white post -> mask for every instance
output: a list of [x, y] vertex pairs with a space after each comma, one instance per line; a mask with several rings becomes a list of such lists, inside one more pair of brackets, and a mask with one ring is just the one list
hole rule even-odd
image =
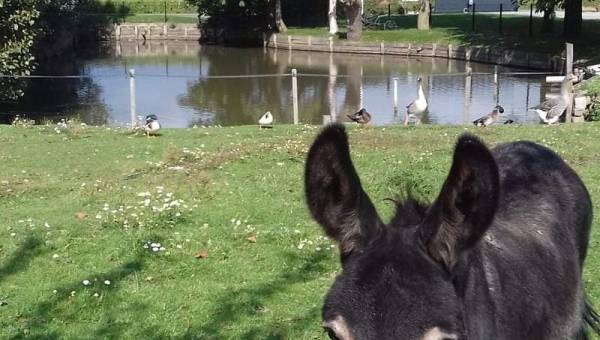
[[131, 127], [132, 129], [136, 127], [136, 107], [135, 86], [135, 71], [134, 69], [130, 69], [128, 73], [129, 77], [130, 89], [130, 105], [131, 123]]
[[393, 78], [393, 105], [394, 111], [397, 111], [398, 107], [398, 96], [397, 92], [398, 78], [394, 77], [396, 78]]
[[298, 98], [297, 77], [297, 71], [296, 69], [292, 69], [292, 86], [293, 106], [293, 121], [296, 126], [299, 122], [298, 115]]
[[330, 53], [329, 66], [329, 73], [328, 90], [329, 114], [331, 121], [337, 121], [336, 100], [336, 96], [335, 89], [337, 73], [337, 66], [333, 62], [333, 57]]
[[465, 87], [464, 98], [464, 102], [463, 121], [465, 124], [470, 122], [471, 118], [470, 111], [471, 91], [472, 87], [472, 71], [471, 67], [467, 66], [466, 68]]

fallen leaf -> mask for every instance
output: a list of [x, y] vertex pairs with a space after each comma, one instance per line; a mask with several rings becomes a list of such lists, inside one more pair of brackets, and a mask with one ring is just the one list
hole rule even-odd
[[247, 240], [251, 243], [256, 243], [257, 241], [256, 235], [253, 235], [247, 238]]
[[208, 253], [206, 251], [200, 250], [196, 252], [194, 256], [197, 259], [203, 259], [208, 257]]
[[84, 212], [78, 212], [76, 213], [75, 214], [75, 218], [78, 220], [82, 220], [86, 218], [87, 216], [88, 215]]

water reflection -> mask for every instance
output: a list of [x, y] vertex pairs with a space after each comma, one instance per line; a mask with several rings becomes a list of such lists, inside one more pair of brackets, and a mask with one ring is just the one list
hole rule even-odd
[[[314, 53], [256, 48], [245, 49], [202, 46], [192, 42], [176, 42], [149, 41], [145, 42], [122, 42], [112, 46], [107, 54], [97, 54], [91, 58], [57, 61], [58, 67], [53, 68], [53, 74], [83, 74], [88, 78], [63, 80], [31, 80], [31, 92], [19, 105], [0, 104], [0, 112], [27, 112], [49, 117], [77, 114], [85, 121], [96, 124], [128, 123], [129, 119], [129, 83], [125, 72], [133, 67], [136, 71], [136, 91], [138, 114], [156, 113], [165, 127], [185, 127], [197, 124], [207, 125], [212, 124], [230, 125], [253, 124], [266, 111], [271, 111], [279, 123], [293, 122], [291, 69], [298, 69], [298, 101], [301, 122], [317, 124], [333, 120], [345, 120], [346, 115], [365, 107], [373, 114], [372, 125], [400, 124], [404, 117], [405, 106], [417, 97], [417, 78], [421, 76], [430, 111], [422, 118], [423, 122], [437, 124], [465, 124], [488, 112], [498, 103], [505, 108], [505, 117], [520, 122], [537, 122], [537, 117], [526, 112], [526, 108], [538, 104], [550, 89], [543, 84], [544, 76], [500, 76], [494, 81], [493, 66], [446, 59], [395, 57], [390, 56]], [[398, 76], [398, 112], [394, 112], [392, 80]], [[233, 75], [259, 75], [256, 77], [230, 78], [214, 78]], [[468, 66], [475, 73], [469, 78], [463, 74]], [[500, 67], [498, 73], [514, 71]]]

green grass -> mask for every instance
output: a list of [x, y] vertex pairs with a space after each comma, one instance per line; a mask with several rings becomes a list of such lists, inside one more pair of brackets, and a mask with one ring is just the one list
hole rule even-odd
[[[92, 128], [71, 124], [67, 127], [24, 126], [0, 126], [0, 301], [0, 338], [157, 338], [252, 339], [277, 338], [302, 339], [324, 338], [319, 322], [322, 298], [339, 269], [337, 252], [308, 215], [303, 200], [303, 164], [308, 146], [320, 128], [313, 126], [280, 126], [260, 132], [255, 126], [228, 128], [166, 129], [160, 137], [148, 138], [116, 129]], [[393, 197], [407, 186], [432, 199], [441, 186], [449, 165], [452, 145], [459, 134], [469, 130], [481, 136], [489, 145], [519, 139], [535, 140], [556, 150], [580, 173], [592, 196], [596, 211], [600, 211], [600, 149], [597, 144], [600, 123], [578, 125], [502, 127], [480, 130], [469, 127], [349, 128], [353, 157], [365, 187], [382, 215], [389, 219], [393, 208], [384, 198]], [[596, 214], [584, 276], [587, 290], [595, 304], [600, 306], [600, 214]], [[160, 242], [166, 249], [155, 253], [142, 246], [147, 242]], [[173, 208], [153, 212], [152, 205], [161, 209], [166, 202]], [[197, 251], [207, 252], [208, 258], [195, 259]], [[256, 244], [247, 240], [256, 235]]]
[[[129, 23], [164, 23], [164, 14], [133, 14], [125, 17], [124, 22]], [[167, 14], [167, 23], [172, 24], [198, 24], [198, 14]]]
[[[416, 43], [437, 43], [478, 46], [502, 49], [511, 49], [527, 51], [560, 54], [564, 49], [565, 40], [560, 33], [562, 29], [562, 20], [556, 19], [554, 24], [555, 34], [540, 34], [541, 18], [534, 18], [533, 27], [533, 37], [529, 36], [529, 17], [503, 15], [503, 32], [498, 34], [498, 16], [489, 14], [476, 14], [476, 31], [472, 32], [472, 17], [468, 14], [441, 14], [432, 16], [432, 30], [425, 32], [416, 30], [416, 15], [403, 16], [398, 19], [399, 29], [395, 30], [364, 30], [362, 39], [369, 42], [378, 41]], [[583, 61], [600, 62], [600, 41], [597, 37], [597, 32], [600, 32], [600, 20], [584, 20], [583, 25], [583, 31], [582, 35], [573, 40], [576, 59]], [[329, 30], [325, 27], [300, 28], [294, 27], [289, 30], [289, 34], [327, 36]], [[341, 27], [340, 38], [345, 38], [345, 27]]]

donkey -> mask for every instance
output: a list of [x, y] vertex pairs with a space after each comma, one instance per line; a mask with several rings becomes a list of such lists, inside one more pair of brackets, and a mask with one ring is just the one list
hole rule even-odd
[[592, 206], [588, 192], [576, 173], [551, 150], [530, 142], [507, 143], [490, 150], [474, 136], [466, 134], [459, 138], [455, 147], [451, 168], [438, 196], [432, 204], [426, 204], [410, 196], [397, 203], [396, 213], [388, 225], [383, 223], [371, 201], [363, 189], [350, 157], [348, 139], [343, 125], [330, 125], [323, 130], [313, 143], [308, 154], [305, 173], [305, 192], [309, 211], [326, 233], [338, 243], [342, 270], [327, 295], [322, 310], [323, 327], [330, 338], [343, 340], [386, 339], [457, 340], [586, 339], [589, 327], [598, 334], [599, 319], [586, 300], [581, 279], [592, 218]]

